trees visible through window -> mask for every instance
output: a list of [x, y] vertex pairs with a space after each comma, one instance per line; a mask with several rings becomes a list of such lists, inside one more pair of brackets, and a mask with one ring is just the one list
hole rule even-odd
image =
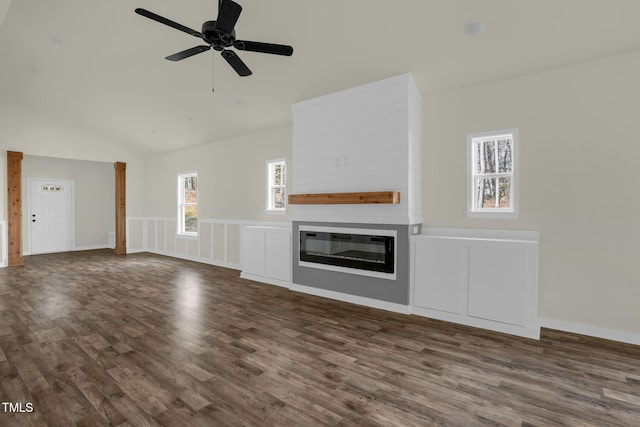
[[286, 165], [284, 160], [279, 160], [275, 161], [269, 161], [267, 164], [267, 211], [285, 211], [286, 209], [287, 198], [286, 193]]
[[197, 173], [179, 174], [178, 181], [178, 221], [179, 225], [178, 234], [197, 235], [198, 229], [198, 180]]
[[478, 213], [497, 214], [517, 214], [516, 201], [516, 158], [517, 130], [513, 130], [492, 134], [472, 135], [468, 136], [468, 165], [469, 171], [468, 214]]

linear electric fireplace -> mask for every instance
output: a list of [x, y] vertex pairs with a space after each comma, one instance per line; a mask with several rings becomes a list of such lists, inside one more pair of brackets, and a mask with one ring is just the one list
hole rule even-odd
[[390, 279], [396, 279], [396, 246], [397, 234], [396, 230], [325, 227], [300, 225], [299, 230], [300, 243], [299, 250], [299, 265], [301, 266]]

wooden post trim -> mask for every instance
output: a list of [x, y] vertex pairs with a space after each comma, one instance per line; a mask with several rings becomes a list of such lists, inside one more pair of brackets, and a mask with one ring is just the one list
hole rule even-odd
[[114, 253], [117, 255], [126, 255], [126, 163], [121, 162], [117, 162], [114, 164], [115, 170], [115, 246]]
[[8, 229], [8, 266], [20, 266], [24, 265], [24, 259], [22, 253], [22, 167], [23, 153], [19, 152], [7, 151], [7, 191], [8, 219], [7, 223]]

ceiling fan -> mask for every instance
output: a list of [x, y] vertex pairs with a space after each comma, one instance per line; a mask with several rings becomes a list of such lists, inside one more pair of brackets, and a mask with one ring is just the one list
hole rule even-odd
[[221, 55], [238, 74], [243, 77], [251, 75], [251, 71], [235, 52], [236, 51], [227, 49], [231, 47], [239, 50], [289, 56], [293, 55], [293, 47], [286, 45], [240, 40], [236, 39], [235, 25], [242, 11], [242, 7], [238, 4], [231, 0], [219, 0], [218, 15], [216, 21], [205, 21], [200, 32], [187, 27], [142, 8], [134, 9], [137, 14], [174, 28], [201, 39], [207, 44], [193, 47], [166, 57], [169, 61], [179, 61], [211, 49], [221, 52]]

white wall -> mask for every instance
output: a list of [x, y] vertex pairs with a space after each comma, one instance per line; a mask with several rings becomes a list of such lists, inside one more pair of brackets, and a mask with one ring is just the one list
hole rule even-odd
[[2, 25], [5, 17], [7, 13], [11, 3], [11, 0], [0, 0], [0, 28]]
[[0, 187], [4, 189], [0, 201], [0, 219], [6, 218], [6, 151], [19, 151], [27, 155], [42, 156], [56, 158], [106, 162], [113, 163], [118, 161], [127, 162], [127, 216], [138, 216], [142, 214], [144, 205], [144, 188], [145, 164], [143, 158], [128, 148], [108, 139], [90, 133], [84, 130], [80, 124], [60, 122], [35, 110], [27, 109], [11, 103], [0, 97]]
[[[284, 215], [270, 215], [266, 213], [266, 161], [273, 159], [287, 159], [287, 169], [291, 171], [291, 149], [292, 145], [291, 126], [253, 134], [149, 158], [147, 162], [145, 212], [145, 217], [177, 218], [177, 174], [184, 172], [197, 171], [199, 191], [199, 217], [205, 219], [224, 219], [266, 221], [290, 221], [290, 210]], [[291, 180], [288, 178], [287, 189], [291, 188]]]
[[115, 231], [115, 190], [114, 167], [113, 163], [59, 159], [47, 157], [25, 155], [22, 163], [23, 189], [22, 193], [23, 203], [23, 253], [30, 253], [29, 230], [28, 207], [28, 178], [40, 178], [73, 180], [75, 193], [75, 230], [74, 249], [86, 249], [98, 247], [108, 247], [108, 234]]
[[[291, 219], [290, 209], [284, 214], [267, 214], [266, 207], [267, 160], [286, 159], [288, 172], [291, 170], [291, 153], [292, 145], [291, 126], [252, 134], [149, 158], [146, 165], [146, 181], [145, 218], [129, 218], [128, 244], [130, 251], [147, 251], [232, 268], [240, 268], [240, 229], [242, 225], [289, 223]], [[192, 237], [177, 236], [177, 175], [186, 172], [198, 172], [198, 204], [199, 234], [196, 238]], [[290, 177], [287, 181], [287, 192], [291, 187]]]
[[[597, 61], [584, 63], [560, 69], [423, 97], [423, 180], [425, 225], [436, 227], [487, 228], [537, 230], [540, 234], [539, 316], [551, 323], [587, 332], [591, 330], [612, 330], [640, 334], [640, 232], [637, 164], [640, 157], [638, 106], [640, 95], [640, 51]], [[467, 219], [465, 214], [466, 156], [465, 137], [467, 133], [512, 128], [520, 129], [520, 218], [516, 220], [495, 220]]]

